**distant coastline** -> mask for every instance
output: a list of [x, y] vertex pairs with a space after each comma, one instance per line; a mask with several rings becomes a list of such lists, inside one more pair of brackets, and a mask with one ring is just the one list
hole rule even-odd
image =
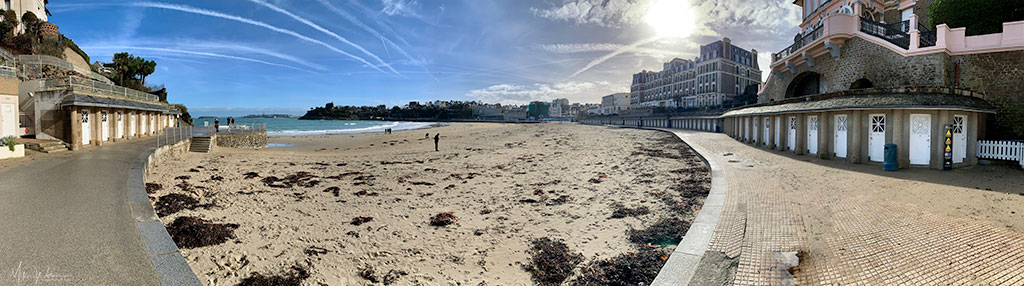
[[249, 114], [251, 115], [246, 115], [238, 118], [295, 118], [298, 116], [287, 114]]

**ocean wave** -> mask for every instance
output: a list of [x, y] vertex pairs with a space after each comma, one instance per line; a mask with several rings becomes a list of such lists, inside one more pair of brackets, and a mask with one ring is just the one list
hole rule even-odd
[[[300, 136], [323, 135], [345, 134], [377, 132], [383, 132], [386, 127], [396, 131], [401, 130], [406, 130], [421, 129], [430, 127], [434, 123], [422, 122], [392, 122], [390, 123], [370, 126], [358, 128], [342, 129], [306, 130], [288, 130], [268, 131], [268, 136]], [[355, 125], [354, 123], [348, 124], [348, 123], [344, 125]]]

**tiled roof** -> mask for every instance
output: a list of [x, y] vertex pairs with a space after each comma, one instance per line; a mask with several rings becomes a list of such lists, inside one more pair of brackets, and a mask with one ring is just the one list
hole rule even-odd
[[822, 99], [771, 105], [765, 105], [742, 108], [731, 110], [723, 114], [723, 117], [802, 112], [867, 109], [943, 109], [972, 111], [990, 113], [995, 113], [995, 108], [985, 100], [977, 97], [949, 94], [881, 94], [845, 95]]
[[171, 114], [180, 114], [180, 112], [170, 108], [166, 105], [119, 99], [93, 96], [78, 94], [72, 94], [63, 98], [61, 105], [86, 106], [120, 108], [142, 110], [153, 111]]

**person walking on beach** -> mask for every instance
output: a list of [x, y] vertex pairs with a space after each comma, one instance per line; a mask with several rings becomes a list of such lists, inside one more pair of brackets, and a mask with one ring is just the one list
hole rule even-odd
[[[439, 133], [436, 133], [434, 137], [435, 149], [435, 151], [439, 151], [438, 145], [439, 141]], [[429, 139], [429, 134], [428, 137]]]
[[219, 132], [219, 119], [215, 119], [214, 123], [215, 131], [215, 132]]

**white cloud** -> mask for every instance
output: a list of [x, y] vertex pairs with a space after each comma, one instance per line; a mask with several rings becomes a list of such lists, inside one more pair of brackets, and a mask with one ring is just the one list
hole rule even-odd
[[651, 1], [639, 0], [564, 0], [562, 4], [555, 7], [545, 8], [530, 7], [530, 11], [536, 16], [548, 19], [562, 21], [574, 22], [578, 24], [594, 24], [612, 27], [635, 25], [641, 23]]
[[615, 86], [607, 81], [581, 82], [568, 81], [551, 84], [540, 84], [524, 85], [502, 84], [493, 85], [483, 89], [470, 90], [466, 95], [484, 102], [508, 104], [526, 104], [532, 101], [550, 101], [559, 98], [567, 98], [574, 103], [599, 102], [601, 96], [614, 93]]
[[419, 1], [414, 0], [381, 0], [384, 6], [381, 10], [381, 12], [390, 16], [394, 16], [396, 15], [403, 16], [407, 16], [418, 17], [418, 15], [414, 9], [420, 7]]
[[638, 47], [630, 49], [628, 45], [609, 43], [574, 43], [570, 44], [548, 44], [538, 45], [537, 48], [546, 52], [564, 54], [603, 52], [613, 52], [621, 49], [625, 49], [629, 52], [637, 54], [648, 55], [659, 58], [663, 58], [667, 56], [673, 56], [678, 57], [692, 55], [695, 53], [691, 51], [681, 51], [659, 48], [650, 48]]

